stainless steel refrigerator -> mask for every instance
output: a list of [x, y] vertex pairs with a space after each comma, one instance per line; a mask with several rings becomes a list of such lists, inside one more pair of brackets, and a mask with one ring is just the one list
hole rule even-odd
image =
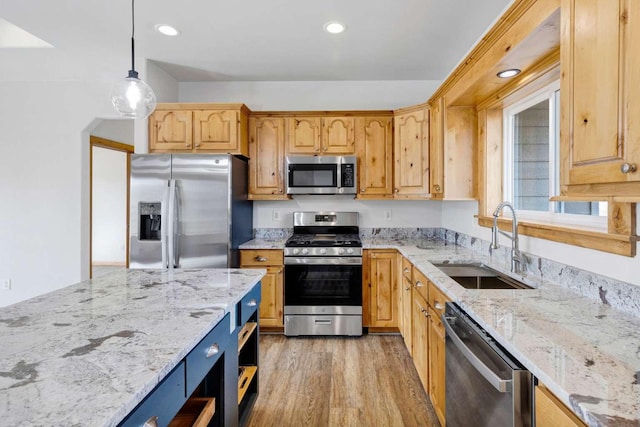
[[230, 155], [188, 154], [138, 154], [131, 157], [130, 222], [130, 268], [182, 268], [237, 267], [239, 262], [238, 245], [252, 238], [253, 230], [253, 210], [252, 201], [248, 200], [248, 176], [247, 161]]

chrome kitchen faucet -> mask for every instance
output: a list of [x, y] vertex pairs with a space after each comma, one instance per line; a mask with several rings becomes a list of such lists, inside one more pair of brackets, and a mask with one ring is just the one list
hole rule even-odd
[[[504, 201], [498, 205], [493, 214], [494, 219], [493, 221], [492, 234], [491, 249], [498, 249], [498, 233], [502, 234], [510, 239], [512, 243], [511, 256], [511, 272], [516, 273], [520, 273], [521, 261], [521, 257], [518, 245], [518, 225], [515, 210], [511, 203]], [[512, 233], [511, 235], [498, 229], [497, 221], [501, 211], [506, 207], [511, 210], [513, 218], [512, 223]]]

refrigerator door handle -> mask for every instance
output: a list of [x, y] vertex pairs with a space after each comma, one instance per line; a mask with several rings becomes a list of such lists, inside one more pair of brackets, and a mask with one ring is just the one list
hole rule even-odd
[[174, 238], [173, 243], [173, 249], [174, 253], [173, 258], [173, 263], [175, 268], [180, 268], [180, 207], [182, 203], [180, 196], [181, 196], [181, 192], [179, 182], [179, 180], [174, 180], [174, 215], [173, 220], [174, 224], [173, 229], [173, 234]]
[[170, 191], [170, 180], [165, 181], [165, 187], [163, 193], [161, 204], [161, 241], [162, 263], [163, 268], [168, 268], [168, 232], [167, 227], [169, 223], [169, 208], [168, 210]]
[[176, 185], [176, 181], [172, 179], [169, 182], [169, 202], [168, 211], [169, 215], [167, 223], [168, 227], [167, 233], [168, 261], [168, 268], [171, 269], [175, 267], [175, 221], [176, 211], [175, 207], [176, 203], [175, 193]]

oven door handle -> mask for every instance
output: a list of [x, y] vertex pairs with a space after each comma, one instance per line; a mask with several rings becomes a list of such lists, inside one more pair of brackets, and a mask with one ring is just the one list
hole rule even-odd
[[479, 373], [500, 393], [510, 393], [512, 389], [512, 380], [506, 380], [502, 379], [477, 357], [464, 343], [451, 326], [450, 321], [456, 321], [455, 317], [442, 315], [442, 322], [446, 331], [446, 337], [451, 339], [453, 344], [458, 348], [462, 354]]
[[362, 257], [284, 257], [284, 264], [287, 265], [362, 265]]

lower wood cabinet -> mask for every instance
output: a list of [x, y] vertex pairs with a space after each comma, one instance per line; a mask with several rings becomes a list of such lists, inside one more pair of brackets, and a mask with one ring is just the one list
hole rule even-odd
[[413, 276], [413, 266], [409, 260], [401, 256], [401, 284], [399, 293], [400, 295], [400, 304], [401, 332], [406, 346], [410, 354], [412, 354], [412, 312], [411, 308], [413, 303], [412, 298]]
[[262, 298], [259, 309], [260, 326], [264, 327], [283, 328], [284, 288], [283, 289], [284, 279], [283, 250], [240, 250], [240, 264], [241, 268], [267, 268], [267, 273], [262, 280]]
[[429, 313], [428, 304], [421, 294], [414, 290], [413, 294], [412, 315], [412, 332], [413, 354], [412, 352], [413, 361], [424, 388], [428, 393], [429, 375], [429, 326]]
[[545, 387], [541, 383], [535, 387], [535, 407], [536, 427], [586, 427], [586, 424], [582, 421], [572, 412], [555, 396]]
[[441, 426], [445, 426], [446, 411], [445, 408], [446, 395], [445, 372], [446, 368], [445, 363], [445, 332], [444, 327], [436, 311], [430, 307], [429, 312], [429, 382], [428, 393]]
[[393, 250], [365, 250], [363, 260], [363, 325], [375, 328], [398, 328], [399, 324], [398, 303], [397, 251]]

